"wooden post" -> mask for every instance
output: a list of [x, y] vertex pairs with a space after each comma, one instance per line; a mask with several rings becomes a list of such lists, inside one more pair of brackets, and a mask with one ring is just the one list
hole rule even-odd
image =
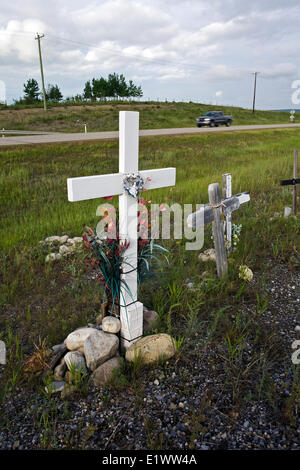
[[[120, 313], [122, 346], [129, 347], [130, 343], [143, 335], [143, 304], [137, 301], [137, 290], [138, 286], [137, 279], [137, 226], [138, 222], [137, 211], [137, 199], [124, 192], [119, 197], [119, 228], [120, 238], [125, 241], [129, 242], [129, 246], [126, 251], [125, 259], [122, 268], [123, 273], [120, 278], [125, 282], [121, 284], [120, 301]], [[121, 111], [119, 115], [119, 170], [121, 174], [138, 173], [138, 168], [139, 128], [139, 112], [131, 112]]]
[[212, 229], [215, 248], [216, 254], [216, 261], [218, 277], [220, 278], [227, 274], [228, 268], [224, 235], [222, 216], [222, 206], [220, 190], [219, 184], [215, 183], [209, 185], [208, 191], [209, 199], [210, 204], [213, 210], [214, 220], [212, 224]]
[[[231, 251], [232, 247], [232, 223], [231, 212], [226, 213], [225, 228], [225, 233], [227, 244], [227, 250], [228, 254]], [[223, 183], [223, 199], [227, 199], [231, 197], [232, 195], [232, 177], [230, 173], [227, 173], [222, 175]]]
[[300, 184], [300, 178], [296, 177], [298, 176], [298, 152], [296, 149], [294, 152], [294, 160], [293, 177], [292, 179], [284, 180], [280, 180], [280, 185], [283, 186], [288, 186], [292, 185], [293, 187], [293, 191], [292, 210], [292, 214], [295, 216], [297, 213], [297, 184]]
[[[298, 174], [297, 176], [298, 170], [298, 152], [296, 149], [294, 152], [294, 162], [293, 177], [296, 181], [298, 176]], [[297, 185], [295, 184], [293, 188], [293, 215], [296, 215], [297, 213]]]

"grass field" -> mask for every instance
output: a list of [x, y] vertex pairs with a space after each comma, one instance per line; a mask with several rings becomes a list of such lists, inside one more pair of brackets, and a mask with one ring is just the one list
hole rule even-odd
[[[140, 169], [175, 166], [177, 170], [177, 183], [172, 193], [167, 189], [156, 190], [149, 196], [153, 202], [161, 202], [168, 198], [168, 202], [189, 203], [207, 202], [207, 187], [210, 182], [221, 182], [222, 173], [231, 171], [233, 178], [233, 192], [249, 190], [251, 194], [251, 203], [241, 208], [234, 216], [243, 226], [242, 242], [236, 255], [237, 261], [251, 264], [253, 268], [262, 264], [264, 258], [273, 254], [286, 256], [294, 245], [299, 247], [298, 227], [300, 222], [292, 218], [265, 224], [275, 212], [282, 212], [284, 205], [291, 203], [291, 189], [279, 187], [279, 180], [292, 174], [292, 150], [298, 144], [298, 131], [274, 131], [231, 134], [148, 138], [140, 139]], [[59, 267], [43, 264], [45, 253], [38, 246], [38, 241], [50, 235], [66, 233], [70, 236], [81, 235], [85, 224], [95, 227], [97, 222], [96, 211], [99, 200], [71, 203], [67, 201], [66, 178], [118, 171], [118, 142], [114, 140], [92, 144], [39, 146], [20, 148], [10, 148], [1, 151], [1, 188], [0, 205], [2, 217], [0, 236], [0, 246], [4, 260], [1, 264], [2, 286], [1, 304], [20, 304], [20, 296], [24, 304], [20, 312], [30, 308], [27, 296], [32, 297], [31, 289], [35, 284], [35, 293], [40, 282], [46, 282]], [[196, 258], [196, 254], [182, 253], [183, 257]], [[73, 311], [72, 301], [66, 308]], [[54, 300], [47, 296], [50, 303]]]
[[[217, 337], [226, 350], [229, 332], [238, 327], [230, 322], [230, 315], [223, 313], [227, 320], [219, 324], [214, 312], [230, 305], [229, 312], [238, 311], [241, 299], [246, 298], [261, 306], [262, 295], [258, 282], [254, 288], [241, 282], [237, 275], [239, 265], [246, 264], [252, 269], [257, 280], [271, 272], [274, 264], [283, 263], [293, 270], [300, 268], [300, 218], [276, 218], [270, 221], [275, 212], [283, 213], [284, 205], [291, 205], [292, 195], [291, 188], [279, 186], [279, 179], [292, 177], [293, 150], [299, 146], [299, 130], [270, 130], [262, 131], [145, 138], [140, 138], [140, 169], [167, 167], [177, 167], [177, 182], [172, 192], [168, 188], [149, 192], [146, 197], [156, 202], [199, 203], [206, 203], [208, 183], [221, 182], [223, 172], [231, 172], [233, 179], [233, 192], [250, 191], [251, 201], [233, 214], [233, 222], [243, 225], [238, 249], [230, 255], [228, 280], [216, 280], [215, 265], [204, 266], [197, 260], [198, 252], [185, 251], [185, 240], [162, 242], [170, 251], [168, 269], [155, 283], [155, 289], [150, 285], [141, 286], [140, 301], [159, 312], [159, 331], [186, 338], [187, 344], [194, 330], [203, 335], [210, 331], [209, 340]], [[17, 385], [25, 384], [21, 366], [23, 355], [31, 352], [39, 337], [51, 345], [61, 342], [73, 328], [95, 321], [101, 303], [101, 293], [96, 283], [87, 279], [91, 268], [83, 263], [84, 254], [77, 254], [54, 263], [45, 263], [46, 249], [39, 245], [39, 241], [51, 235], [81, 236], [85, 224], [95, 228], [97, 222], [96, 211], [99, 200], [71, 203], [67, 201], [66, 178], [118, 172], [118, 141], [112, 140], [81, 144], [61, 144], [5, 148], [0, 150], [0, 208], [1, 216], [0, 239], [0, 304], [1, 312], [0, 325], [1, 337], [11, 345], [8, 365], [2, 378], [11, 394]], [[141, 113], [142, 126], [154, 127], [155, 105], [151, 109]], [[259, 318], [249, 319], [247, 337], [258, 340]], [[192, 299], [183, 284], [187, 277], [199, 287]], [[228, 375], [233, 374], [241, 357], [233, 355], [228, 363]], [[207, 227], [204, 249], [212, 247], [211, 232]], [[24, 128], [34, 119], [32, 126], [39, 126], [33, 112], [24, 122]], [[242, 388], [233, 395], [242, 401], [245, 392]], [[201, 275], [204, 270], [208, 271], [209, 281], [204, 284]], [[165, 109], [166, 123], [170, 124], [169, 115], [172, 105]], [[190, 109], [190, 120], [180, 124], [191, 126], [194, 112]], [[252, 387], [259, 374], [266, 373], [266, 369], [257, 368], [257, 375], [253, 380]], [[102, 113], [86, 107], [82, 113]], [[120, 108], [116, 106], [111, 116], [116, 116]], [[12, 333], [17, 343], [10, 341]], [[161, 116], [160, 124], [167, 127]], [[52, 110], [45, 118], [50, 119]]]
[[[299, 249], [299, 239], [297, 231], [299, 221], [292, 218], [286, 220], [282, 219], [266, 224], [274, 212], [282, 212], [284, 205], [291, 204], [291, 189], [280, 187], [279, 179], [292, 176], [293, 150], [298, 144], [298, 131], [288, 130], [271, 130], [264, 132], [255, 132], [228, 134], [146, 138], [140, 139], [140, 169], [175, 166], [177, 170], [177, 181], [172, 193], [168, 188], [146, 193], [153, 202], [176, 202], [182, 204], [207, 202], [207, 187], [210, 182], [221, 182], [222, 173], [232, 172], [234, 192], [250, 191], [251, 203], [240, 208], [234, 216], [243, 226], [242, 240], [237, 257], [239, 262], [259, 266], [264, 258], [273, 254], [288, 254], [293, 245]], [[1, 150], [0, 181], [1, 190], [0, 201], [1, 218], [0, 241], [1, 252], [7, 262], [1, 263], [2, 287], [6, 293], [1, 295], [2, 302], [19, 302], [19, 293], [29, 309], [28, 300], [24, 298], [23, 285], [35, 283], [36, 271], [44, 272], [51, 277], [52, 267], [43, 265], [44, 253], [38, 246], [39, 241], [50, 235], [66, 233], [70, 236], [80, 236], [85, 225], [95, 227], [99, 219], [95, 216], [99, 200], [68, 203], [66, 181], [70, 177], [118, 172], [118, 140], [112, 140], [88, 144], [59, 144], [17, 148], [13, 147]], [[182, 256], [197, 257], [184, 252]], [[32, 270], [29, 277], [28, 269]]]
[[105, 131], [118, 129], [118, 114], [120, 110], [140, 111], [140, 129], [191, 127], [196, 126], [196, 117], [210, 110], [219, 109], [225, 114], [233, 116], [234, 125], [288, 123], [290, 114], [286, 112], [264, 111], [256, 111], [253, 115], [252, 110], [235, 107], [216, 106], [193, 103], [157, 103], [153, 102], [129, 103], [117, 103], [92, 105], [88, 103], [83, 105], [51, 107], [46, 112], [40, 108], [10, 109], [0, 109], [0, 129], [23, 130], [57, 132], [84, 132], [84, 123], [86, 123], [88, 131]]

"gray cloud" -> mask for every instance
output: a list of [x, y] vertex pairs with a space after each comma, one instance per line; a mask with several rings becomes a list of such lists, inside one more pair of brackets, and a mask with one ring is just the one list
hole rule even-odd
[[34, 39], [35, 32], [45, 32], [42, 45], [46, 82], [59, 83], [65, 95], [81, 92], [85, 81], [96, 75], [106, 75], [112, 72], [122, 73], [142, 86], [146, 97], [198, 99], [204, 101], [211, 101], [221, 87], [223, 103], [250, 106], [249, 91], [252, 85], [251, 71], [257, 70], [261, 72], [258, 85], [257, 105], [263, 107], [273, 105], [270, 93], [276, 91], [276, 107], [288, 107], [290, 102], [290, 82], [298, 77], [299, 36], [298, 23], [300, 8], [298, 1], [268, 0], [254, 0], [248, 3], [237, 0], [137, 0], [104, 0], [81, 2], [74, 0], [44, 2], [35, 0], [9, 2], [5, 0], [0, 15], [0, 78], [6, 83], [8, 99], [22, 95], [23, 84], [30, 76], [39, 79], [37, 43]]

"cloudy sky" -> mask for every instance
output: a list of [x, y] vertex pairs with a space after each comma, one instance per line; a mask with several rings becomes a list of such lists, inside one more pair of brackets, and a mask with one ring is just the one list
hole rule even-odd
[[40, 76], [36, 32], [46, 34], [42, 41], [42, 50], [46, 83], [58, 84], [65, 97], [82, 92], [85, 81], [93, 77], [106, 76], [110, 73], [123, 73], [127, 80], [131, 79], [143, 89], [145, 99], [192, 100], [208, 103], [234, 105], [251, 108], [252, 104], [253, 86], [253, 71], [260, 72], [257, 79], [257, 107], [263, 109], [290, 108], [293, 81], [299, 79], [300, 36], [299, 32], [300, 0], [93, 0], [48, 0], [2, 0], [0, 15], [0, 79], [5, 83], [8, 102], [23, 95], [23, 83], [29, 78], [34, 77], [40, 82]]

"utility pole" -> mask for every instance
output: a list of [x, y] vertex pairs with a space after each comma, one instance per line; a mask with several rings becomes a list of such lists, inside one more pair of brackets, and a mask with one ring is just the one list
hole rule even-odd
[[254, 72], [254, 86], [253, 101], [253, 107], [252, 111], [254, 114], [255, 110], [255, 106], [256, 90], [256, 84], [257, 74], [260, 72]]
[[40, 35], [37, 32], [37, 36], [34, 38], [39, 41], [38, 42], [39, 55], [40, 65], [41, 74], [42, 86], [43, 94], [44, 108], [45, 112], [47, 110], [46, 101], [46, 97], [44, 81], [43, 67], [42, 60], [41, 50], [40, 39], [44, 37], [44, 34]]

